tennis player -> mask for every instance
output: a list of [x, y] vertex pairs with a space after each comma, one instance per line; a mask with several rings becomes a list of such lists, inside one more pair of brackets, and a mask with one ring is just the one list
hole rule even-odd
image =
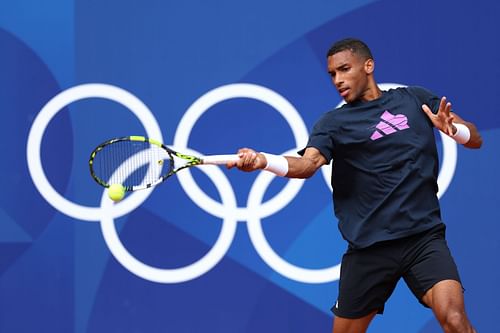
[[334, 315], [333, 333], [364, 333], [375, 315], [383, 313], [385, 304], [402, 277], [421, 305], [431, 309], [445, 332], [476, 332], [466, 316], [462, 285], [456, 265], [447, 245], [437, 194], [438, 158], [433, 126], [448, 135], [458, 143], [470, 148], [481, 148], [482, 140], [475, 125], [464, 120], [455, 113], [445, 97], [440, 98], [422, 87], [401, 88], [382, 91], [378, 88], [374, 75], [375, 63], [370, 50], [364, 42], [356, 39], [345, 39], [335, 43], [327, 52], [327, 67], [333, 83], [346, 104], [339, 108], [326, 113], [315, 124], [306, 147], [299, 152], [301, 157], [279, 156], [244, 148], [239, 150], [240, 160], [226, 165], [245, 171], [263, 169], [288, 178], [309, 178], [322, 166], [333, 160], [331, 180], [335, 213], [339, 221], [339, 229], [348, 246], [342, 260], [338, 298], [332, 308]]

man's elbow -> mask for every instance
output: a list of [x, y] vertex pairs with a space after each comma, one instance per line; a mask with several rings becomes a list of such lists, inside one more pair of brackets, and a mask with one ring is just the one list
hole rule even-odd
[[304, 179], [308, 179], [312, 177], [315, 173], [314, 171], [312, 172], [305, 172], [301, 174], [294, 178]]

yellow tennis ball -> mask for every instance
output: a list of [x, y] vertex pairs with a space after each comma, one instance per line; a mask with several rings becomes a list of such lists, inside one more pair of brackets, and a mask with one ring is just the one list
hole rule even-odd
[[110, 199], [116, 202], [122, 200], [125, 194], [125, 188], [120, 184], [111, 184], [108, 189], [108, 195]]

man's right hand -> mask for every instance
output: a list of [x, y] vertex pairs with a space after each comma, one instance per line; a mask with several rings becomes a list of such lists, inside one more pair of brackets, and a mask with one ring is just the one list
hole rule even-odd
[[266, 167], [267, 163], [266, 159], [264, 155], [260, 153], [258, 153], [254, 150], [249, 148], [241, 148], [238, 152], [239, 160], [235, 162], [230, 162], [226, 164], [227, 168], [232, 169], [230, 168], [236, 167], [240, 170], [247, 172], [251, 172], [257, 170], [262, 169]]

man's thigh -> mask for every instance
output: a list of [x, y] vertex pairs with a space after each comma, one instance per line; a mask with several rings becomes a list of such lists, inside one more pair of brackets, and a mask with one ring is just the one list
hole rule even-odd
[[364, 333], [367, 329], [374, 316], [376, 315], [376, 311], [375, 311], [363, 317], [355, 319], [351, 319], [339, 317], [334, 317], [333, 328], [333, 333]]
[[342, 259], [339, 286], [339, 292], [337, 301], [332, 310], [336, 317], [348, 319], [356, 319], [364, 317], [372, 313], [383, 313], [385, 303], [394, 290], [400, 277], [400, 265], [398, 260], [397, 249], [395, 251], [393, 246], [387, 246], [387, 244], [379, 244], [360, 250], [348, 249]]
[[424, 294], [440, 281], [451, 280], [455, 281], [461, 285], [460, 279], [457, 267], [448, 247], [445, 237], [445, 229], [444, 228], [435, 230], [426, 235], [420, 241], [415, 243], [413, 247], [409, 247], [405, 256], [405, 271], [403, 278], [412, 292], [416, 297], [424, 306], [429, 307], [430, 305], [423, 301]]

